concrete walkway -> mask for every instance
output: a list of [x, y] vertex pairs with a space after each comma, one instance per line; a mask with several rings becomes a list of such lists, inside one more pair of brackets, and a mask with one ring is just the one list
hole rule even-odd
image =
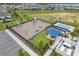
[[18, 38], [12, 33], [7, 29], [8, 30], [5, 30], [14, 40], [15, 41], [28, 53], [32, 56], [39, 56], [37, 54], [28, 47]]
[[58, 37], [55, 42], [47, 51], [44, 55], [45, 56], [49, 56], [54, 50], [61, 40], [63, 38], [59, 37]]

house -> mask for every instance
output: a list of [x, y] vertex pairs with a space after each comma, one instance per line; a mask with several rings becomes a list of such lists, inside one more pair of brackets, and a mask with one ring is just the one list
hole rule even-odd
[[65, 54], [71, 56], [74, 49], [71, 47], [74, 47], [70, 44], [66, 42], [63, 42], [59, 49], [62, 53], [63, 51], [63, 56]]
[[18, 9], [32, 9], [36, 10], [43, 9], [47, 9], [51, 10], [49, 9], [55, 10], [59, 10], [72, 9], [79, 9], [79, 4], [78, 3], [74, 4], [70, 4], [66, 3], [63, 4], [62, 2], [62, 4], [58, 3], [45, 3], [47, 4], [39, 3], [5, 3], [3, 4], [4, 3], [0, 4], [2, 7], [10, 7]]
[[0, 7], [0, 19], [10, 18], [11, 16], [12, 15], [8, 12], [7, 8]]
[[58, 45], [57, 46], [55, 51], [59, 53], [64, 56], [72, 56], [75, 48], [75, 42], [74, 42], [68, 38], [62, 38], [62, 39]]

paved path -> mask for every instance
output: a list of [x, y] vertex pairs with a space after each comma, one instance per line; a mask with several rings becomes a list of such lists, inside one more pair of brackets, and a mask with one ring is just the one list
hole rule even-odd
[[8, 30], [5, 30], [16, 42], [28, 53], [32, 56], [39, 56], [37, 54], [28, 47], [19, 39], [7, 29]]
[[74, 56], [79, 56], [79, 37], [77, 37], [77, 42], [75, 48], [73, 55]]
[[57, 38], [55, 42], [47, 51], [44, 55], [45, 56], [49, 56], [54, 50], [59, 43], [61, 39], [61, 37], [59, 38]]

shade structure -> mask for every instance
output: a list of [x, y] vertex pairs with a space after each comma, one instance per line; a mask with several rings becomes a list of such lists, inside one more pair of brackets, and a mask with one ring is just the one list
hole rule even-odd
[[55, 37], [55, 38], [61, 34], [61, 32], [55, 29], [51, 29], [53, 28], [49, 29], [48, 30], [48, 34], [51, 36]]
[[53, 25], [56, 26], [64, 29], [65, 30], [69, 30], [67, 31], [73, 32], [74, 29], [76, 29], [72, 26], [61, 23], [57, 23]]

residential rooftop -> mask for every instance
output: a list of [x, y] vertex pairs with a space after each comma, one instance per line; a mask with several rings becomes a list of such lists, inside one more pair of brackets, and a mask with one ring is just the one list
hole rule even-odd
[[7, 9], [7, 8], [0, 7], [0, 18], [9, 17], [10, 15], [10, 14]]

